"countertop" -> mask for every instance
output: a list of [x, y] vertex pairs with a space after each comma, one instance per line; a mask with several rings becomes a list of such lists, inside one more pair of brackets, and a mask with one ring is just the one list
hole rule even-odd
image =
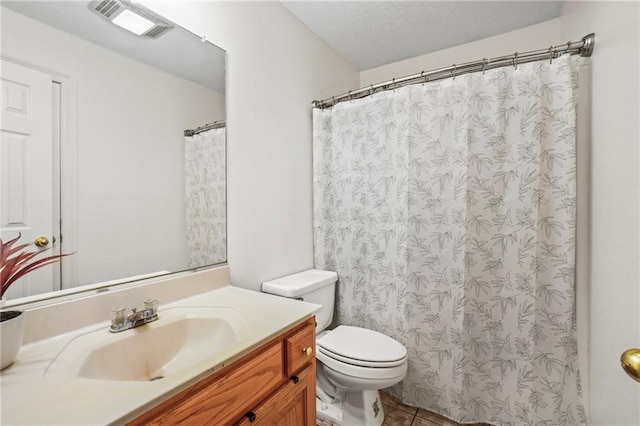
[[[225, 286], [214, 290], [174, 302], [160, 307], [158, 324], [162, 320], [163, 310], [179, 307], [233, 307], [245, 318], [251, 330], [248, 335], [202, 361], [170, 377], [155, 381], [131, 381], [97, 380], [78, 377], [72, 374], [52, 373], [56, 366], [52, 361], [78, 336], [97, 331], [109, 334], [107, 321], [89, 326], [50, 338], [23, 345], [14, 364], [0, 374], [1, 405], [0, 424], [5, 425], [86, 425], [125, 424], [172, 396], [243, 356], [289, 328], [319, 311], [320, 306], [229, 286]], [[136, 330], [130, 330], [123, 333], [130, 333]]]

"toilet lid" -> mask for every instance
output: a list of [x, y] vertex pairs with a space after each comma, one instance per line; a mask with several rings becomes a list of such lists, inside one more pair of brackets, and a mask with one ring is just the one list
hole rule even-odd
[[403, 345], [392, 338], [378, 332], [358, 327], [346, 326], [338, 326], [337, 328], [329, 332], [317, 340], [317, 345], [327, 351], [332, 352], [341, 356], [355, 360], [374, 362], [390, 362], [404, 359], [407, 353], [406, 349]]
[[[376, 368], [377, 369], [395, 367], [400, 366], [407, 363], [406, 357], [399, 360], [383, 362], [379, 362], [359, 360], [342, 356], [333, 352], [327, 350], [320, 346], [317, 346], [317, 350], [316, 355], [319, 360], [325, 360], [327, 356], [332, 359], [341, 363], [346, 363], [355, 366]], [[325, 355], [326, 356], [321, 358], [321, 355]]]

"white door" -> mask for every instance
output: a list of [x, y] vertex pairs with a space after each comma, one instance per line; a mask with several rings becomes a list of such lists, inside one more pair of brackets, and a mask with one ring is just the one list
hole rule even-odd
[[[52, 193], [53, 189], [52, 162], [52, 78], [48, 74], [4, 60], [2, 60], [0, 72], [1, 81], [0, 162], [0, 236], [4, 242], [13, 238], [20, 232], [22, 236], [19, 242], [33, 242], [42, 235], [49, 240], [48, 244], [38, 249], [34, 244], [33, 249], [45, 250], [52, 248], [53, 230]], [[17, 281], [5, 295], [9, 299], [28, 296], [53, 290], [53, 267], [47, 266], [31, 273]], [[47, 250], [46, 255], [52, 254], [52, 250]]]

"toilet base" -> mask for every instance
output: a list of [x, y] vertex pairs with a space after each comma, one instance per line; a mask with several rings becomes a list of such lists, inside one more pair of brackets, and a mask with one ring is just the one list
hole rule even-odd
[[317, 417], [331, 422], [339, 425], [343, 425], [342, 420], [342, 401], [336, 398], [333, 403], [329, 404], [322, 401], [318, 398], [316, 398], [316, 413]]
[[366, 390], [368, 391], [347, 392], [343, 394], [344, 400], [336, 398], [335, 402], [328, 404], [316, 399], [317, 416], [321, 418], [343, 426], [381, 426], [385, 415], [381, 399], [377, 390]]

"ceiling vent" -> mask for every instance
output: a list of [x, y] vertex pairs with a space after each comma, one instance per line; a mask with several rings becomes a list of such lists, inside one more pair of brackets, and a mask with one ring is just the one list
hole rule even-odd
[[94, 0], [89, 3], [89, 9], [118, 26], [140, 36], [156, 38], [173, 28], [173, 25], [165, 20], [154, 12], [140, 5], [127, 0]]

